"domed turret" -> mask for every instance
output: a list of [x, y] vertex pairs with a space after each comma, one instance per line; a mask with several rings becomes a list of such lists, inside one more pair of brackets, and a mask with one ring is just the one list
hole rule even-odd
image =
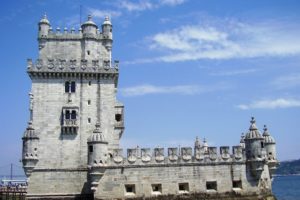
[[[104, 21], [102, 25], [102, 31], [104, 42], [104, 44], [109, 53], [109, 55], [110, 53], [111, 54], [112, 45], [112, 41], [113, 37], [112, 36], [112, 25], [110, 21], [108, 16], [107, 16]], [[110, 60], [111, 63], [111, 55], [110, 56], [109, 60]]]
[[266, 125], [264, 125], [264, 130], [263, 135], [265, 147], [267, 155], [268, 160], [276, 160], [276, 147], [275, 149], [276, 144], [274, 139], [270, 134], [268, 131], [268, 129]]
[[197, 135], [194, 146], [196, 148], [200, 148], [201, 146], [200, 140], [199, 139]]
[[89, 153], [88, 164], [91, 166], [104, 165], [106, 164], [107, 154], [107, 146], [108, 142], [106, 141], [102, 132], [101, 131], [100, 127], [100, 123], [97, 123], [92, 135], [88, 138], [88, 149]]
[[50, 23], [47, 18], [47, 17], [46, 13], [40, 21], [38, 25], [39, 27], [39, 37], [47, 37], [49, 32], [50, 27]]
[[247, 159], [250, 160], [263, 159], [263, 155], [264, 141], [263, 137], [262, 137], [260, 132], [256, 126], [254, 117], [252, 117], [251, 122], [250, 120], [251, 124], [249, 130], [249, 131], [246, 135], [244, 141], [245, 139], [245, 146]]
[[245, 146], [245, 138], [244, 133], [242, 133], [240, 141], [240, 145], [244, 150]]
[[104, 175], [105, 168], [103, 167], [108, 164], [107, 163], [108, 147], [107, 148], [108, 143], [105, 139], [104, 136], [101, 131], [100, 127], [100, 123], [97, 123], [92, 135], [88, 138], [88, 160], [89, 172], [91, 179], [91, 189], [93, 192], [97, 191], [97, 186], [98, 188], [100, 178]]
[[96, 36], [98, 27], [97, 26], [92, 20], [92, 16], [90, 15], [88, 15], [88, 20], [84, 23], [81, 25], [82, 33], [84, 37], [94, 37]]
[[206, 138], [204, 138], [203, 141], [203, 145], [204, 153], [208, 153], [208, 144], [206, 140]]
[[274, 139], [270, 134], [266, 125], [264, 125], [264, 130], [263, 134], [265, 146], [267, 157], [267, 162], [269, 169], [271, 178], [272, 176], [272, 175], [275, 171], [277, 168], [279, 162], [278, 161], [276, 157], [276, 144]]
[[25, 172], [27, 176], [31, 176], [30, 175], [36, 164], [38, 160], [38, 144], [39, 138], [35, 132], [35, 129], [33, 128], [32, 121], [29, 121], [28, 126], [26, 130], [22, 139], [23, 140], [23, 144], [22, 157], [23, 167]]

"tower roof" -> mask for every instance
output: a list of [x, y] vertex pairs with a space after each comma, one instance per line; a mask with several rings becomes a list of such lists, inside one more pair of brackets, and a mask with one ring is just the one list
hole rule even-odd
[[39, 24], [45, 24], [50, 25], [50, 23], [48, 19], [47, 20], [47, 16], [45, 13], [43, 17], [40, 21]]
[[90, 15], [88, 15], [88, 20], [81, 25], [81, 27], [89, 26], [93, 26], [97, 27], [97, 26], [92, 20], [92, 16]]
[[275, 144], [275, 139], [269, 134], [268, 129], [266, 125], [264, 125], [264, 129], [262, 130], [264, 130], [263, 134], [264, 142], [267, 144]]
[[257, 127], [255, 123], [256, 122], [254, 117], [252, 117], [250, 122], [251, 124], [249, 128], [249, 132], [246, 134], [245, 139], [261, 139], [262, 137], [260, 132]]
[[92, 135], [88, 138], [88, 142], [93, 142], [106, 143], [106, 141], [102, 132], [101, 131], [100, 123], [98, 121], [95, 126], [96, 128], [94, 130]]
[[106, 16], [104, 21], [102, 25], [112, 25], [111, 20], [110, 22], [109, 16]]
[[28, 128], [27, 126], [25, 133], [24, 131], [24, 135], [23, 138], [27, 138], [30, 139], [28, 138], [34, 139], [38, 139], [38, 137], [36, 133], [35, 134], [35, 130], [32, 124], [32, 121], [29, 121], [28, 124]]

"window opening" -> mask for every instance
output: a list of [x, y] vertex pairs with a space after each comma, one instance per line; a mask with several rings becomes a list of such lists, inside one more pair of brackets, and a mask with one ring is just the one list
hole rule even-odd
[[69, 82], [65, 82], [65, 92], [68, 93], [69, 92], [70, 84]]
[[120, 114], [116, 114], [115, 116], [115, 120], [118, 122], [120, 122], [122, 119], [122, 115]]
[[91, 123], [91, 118], [88, 118], [88, 123]]
[[233, 181], [233, 188], [240, 188], [241, 189], [242, 188], [242, 184], [241, 180], [237, 180]]
[[162, 193], [162, 185], [160, 184], [153, 184], [151, 185], [152, 187], [152, 192], [157, 193]]
[[71, 115], [71, 119], [76, 119], [76, 111], [74, 110], [72, 110]]
[[74, 93], [76, 89], [76, 84], [73, 80], [73, 82], [71, 82], [71, 92]]
[[129, 193], [134, 194], [135, 192], [135, 185], [129, 184], [131, 185], [125, 185], [125, 189], [126, 193]]
[[65, 119], [70, 119], [70, 111], [68, 110], [66, 110], [66, 114]]
[[206, 181], [206, 186], [207, 190], [217, 190], [217, 182], [215, 181], [208, 181], [207, 183]]
[[180, 183], [178, 184], [179, 188], [179, 192], [188, 192], [189, 190], [189, 184], [187, 183]]
[[89, 147], [89, 152], [92, 153], [93, 151], [93, 146], [91, 144]]
[[88, 100], [88, 105], [91, 105], [91, 100]]

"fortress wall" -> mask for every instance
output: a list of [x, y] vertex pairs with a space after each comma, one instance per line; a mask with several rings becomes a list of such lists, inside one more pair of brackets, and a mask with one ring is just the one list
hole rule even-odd
[[[104, 175], [100, 180], [95, 196], [97, 198], [102, 199], [132, 197], [147, 197], [159, 195], [189, 193], [213, 193], [211, 194], [231, 192], [233, 191], [233, 180], [232, 171], [236, 169], [241, 169], [234, 172], [239, 175], [238, 176], [242, 184], [242, 189], [237, 189], [239, 193], [246, 193], [257, 192], [257, 187], [251, 185], [247, 183], [246, 167], [245, 164], [234, 164], [199, 165], [179, 165], [135, 166], [126, 166], [114, 168], [107, 167]], [[207, 190], [207, 181], [216, 182], [216, 190]], [[127, 184], [134, 186], [134, 192], [131, 193], [126, 191]], [[181, 191], [178, 184], [183, 184], [188, 185], [186, 191]], [[153, 185], [159, 185], [161, 188], [159, 192], [153, 191]]]
[[60, 196], [58, 195], [67, 196], [72, 196], [80, 194], [80, 193], [87, 194], [89, 190], [89, 187], [87, 183], [87, 170], [73, 170], [75, 169], [56, 170], [56, 171], [48, 169], [49, 170], [44, 170], [36, 171], [30, 175], [30, 183], [27, 189], [27, 198], [39, 197], [40, 198], [43, 196]]

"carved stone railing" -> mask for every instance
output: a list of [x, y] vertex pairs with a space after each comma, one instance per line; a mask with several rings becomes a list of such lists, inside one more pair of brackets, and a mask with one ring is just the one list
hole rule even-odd
[[76, 119], [65, 119], [63, 120], [62, 129], [62, 133], [65, 134], [76, 134], [78, 130], [78, 120]]
[[51, 59], [46, 60], [38, 59], [37, 59], [35, 63], [31, 60], [33, 59], [28, 59], [27, 62], [27, 69], [28, 73], [35, 72], [75, 72], [94, 73], [98, 73], [117, 74], [119, 69], [119, 61], [115, 60], [113, 64], [108, 60], [85, 60], [87, 59], [78, 60], [72, 59], [74, 60], [56, 59], [57, 60]]
[[177, 148], [175, 147], [167, 149], [167, 155], [165, 155], [165, 148], [155, 148], [152, 152], [150, 148], [139, 148], [127, 149], [127, 157], [123, 156], [123, 149], [114, 149], [113, 154], [109, 161], [108, 160], [108, 165], [112, 166], [125, 165], [149, 165], [170, 164], [203, 163], [215, 163], [238, 162], [244, 162], [246, 161], [244, 152], [241, 146], [233, 146], [231, 155], [229, 151], [229, 147], [220, 147], [220, 154], [217, 153], [217, 147], [209, 147], [206, 152], [203, 147], [199, 148], [194, 148], [194, 152], [191, 147], [187, 147]]

